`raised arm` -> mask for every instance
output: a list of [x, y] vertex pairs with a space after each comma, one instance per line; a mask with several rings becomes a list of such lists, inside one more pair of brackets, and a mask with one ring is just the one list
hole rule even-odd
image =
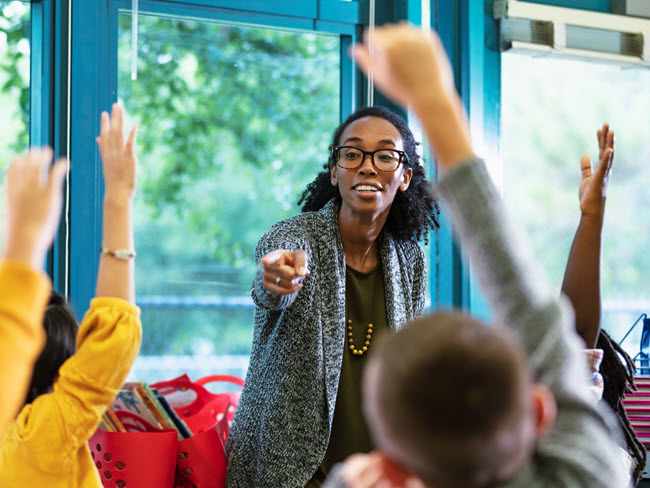
[[0, 355], [3, 365], [0, 374], [0, 389], [2, 396], [0, 403], [0, 438], [24, 402], [34, 363], [41, 351], [45, 338], [42, 322], [43, 315], [51, 290], [50, 282], [43, 270], [46, 254], [57, 230], [62, 204], [62, 185], [67, 169], [67, 161], [61, 160], [49, 169], [53, 151], [46, 149], [31, 149], [28, 154], [14, 159], [7, 175], [6, 196], [3, 231], [4, 245], [0, 267]]
[[134, 248], [132, 218], [133, 197], [135, 190], [136, 168], [136, 157], [134, 151], [136, 125], [131, 129], [128, 139], [125, 144], [123, 129], [124, 110], [118, 105], [114, 103], [111, 118], [107, 112], [102, 113], [100, 135], [97, 139], [102, 159], [105, 188], [103, 211], [103, 229], [102, 248], [97, 279], [96, 296], [121, 298], [135, 304], [134, 266]]
[[[438, 187], [459, 239], [473, 264], [477, 278], [491, 305], [496, 322], [509, 327], [520, 339], [534, 381], [550, 388], [557, 403], [557, 421], [544, 437], [538, 439], [531, 464], [517, 475], [511, 486], [544, 487], [574, 486], [608, 488], [624, 485], [624, 474], [615, 455], [617, 448], [613, 440], [612, 419], [608, 414], [598, 412], [590, 402], [587, 389], [586, 372], [568, 307], [553, 295], [528, 246], [521, 246], [521, 234], [511, 224], [484, 164], [474, 157], [458, 94], [454, 94], [449, 63], [437, 35], [403, 24], [379, 28], [352, 52], [363, 69], [373, 68], [375, 83], [390, 97], [405, 106], [410, 106], [419, 118], [445, 175]], [[370, 43], [375, 56], [370, 56]]]
[[[444, 172], [474, 156], [469, 135], [468, 124], [461, 100], [455, 88], [451, 66], [438, 36], [426, 33], [403, 23], [386, 29], [376, 29], [372, 35], [366, 30], [363, 43], [353, 46], [352, 55], [362, 70], [374, 72], [373, 82], [386, 95], [403, 106], [413, 108], [435, 153], [436, 161]], [[370, 43], [375, 46], [374, 55], [370, 51]], [[417, 65], [410, 65], [415, 61]]]
[[579, 188], [579, 196], [581, 215], [579, 223], [570, 251], [562, 285], [562, 290], [572, 303], [575, 311], [576, 330], [585, 343], [587, 348], [595, 348], [600, 328], [601, 307], [600, 284], [600, 269], [601, 239], [605, 208], [606, 194], [614, 152], [614, 132], [610, 130], [607, 123], [597, 133], [599, 148], [599, 160], [594, 172], [592, 172], [590, 157], [584, 155], [581, 161], [582, 176]]
[[[123, 109], [114, 104], [111, 118], [106, 112], [102, 114], [101, 133], [97, 140], [102, 157], [106, 189], [104, 203], [103, 230], [103, 246], [106, 250], [100, 259], [97, 281], [97, 297], [92, 300], [90, 308], [79, 327], [76, 353], [62, 365], [52, 393], [42, 395], [21, 411], [16, 423], [21, 442], [26, 445], [35, 442], [34, 450], [46, 443], [66, 451], [72, 460], [81, 446], [85, 444], [97, 427], [101, 417], [125, 379], [138, 353], [141, 340], [141, 328], [138, 309], [134, 303], [133, 236], [131, 212], [134, 191], [136, 158], [133, 150], [135, 126], [131, 132], [126, 144], [122, 135]], [[53, 473], [70, 469], [70, 465], [51, 464], [60, 457], [42, 457], [33, 460], [40, 470]]]

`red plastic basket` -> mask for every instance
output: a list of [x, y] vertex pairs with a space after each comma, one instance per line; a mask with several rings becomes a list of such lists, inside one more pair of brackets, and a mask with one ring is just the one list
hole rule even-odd
[[172, 380], [153, 384], [166, 398], [174, 400], [173, 394], [178, 392], [184, 401], [170, 404], [193, 432], [192, 437], [178, 441], [177, 430], [160, 430], [131, 412], [119, 411], [114, 412], [130, 432], [107, 432], [98, 430], [88, 442], [104, 488], [225, 488], [226, 469], [225, 442], [239, 397], [240, 391], [217, 394], [210, 393], [203, 385], [216, 381], [233, 383], [243, 387], [243, 380], [233, 376], [219, 375], [209, 376], [193, 382], [186, 375]]
[[172, 487], [174, 483], [178, 442], [176, 430], [169, 430], [146, 432], [106, 432], [98, 429], [89, 441], [89, 445], [93, 459], [98, 470], [104, 488], [133, 488]]
[[218, 423], [222, 442], [225, 442], [241, 393], [241, 391], [213, 394], [204, 387], [209, 383], [220, 382], [233, 383], [243, 388], [244, 381], [238, 377], [226, 375], [216, 375], [208, 376], [193, 382], [186, 375], [171, 380], [155, 383], [150, 386], [156, 388], [168, 401], [177, 414], [195, 434], [204, 432], [211, 429]]
[[216, 427], [178, 442], [178, 451], [176, 465], [176, 473], [175, 488], [224, 488], [226, 483], [226, 457], [220, 434]]

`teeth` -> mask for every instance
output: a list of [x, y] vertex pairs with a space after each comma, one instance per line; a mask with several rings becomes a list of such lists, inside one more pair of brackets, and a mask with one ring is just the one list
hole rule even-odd
[[370, 186], [365, 185], [361, 185], [356, 187], [356, 189], [359, 191], [378, 191], [377, 188]]

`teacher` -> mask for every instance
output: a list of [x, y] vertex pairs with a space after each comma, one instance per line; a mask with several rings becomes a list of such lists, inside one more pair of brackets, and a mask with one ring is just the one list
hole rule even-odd
[[245, 383], [226, 446], [228, 457], [227, 487], [232, 488], [270, 487], [277, 488], [320, 487], [331, 467], [353, 453], [372, 451], [373, 445], [361, 409], [361, 375], [378, 335], [397, 330], [423, 313], [427, 284], [425, 255], [418, 242], [437, 226], [438, 203], [426, 193], [426, 180], [412, 132], [401, 117], [379, 106], [357, 110], [333, 134], [330, 156], [323, 170], [301, 195], [302, 213], [273, 225], [261, 238], [256, 248], [257, 272], [251, 288], [255, 305], [255, 326], [250, 363]]

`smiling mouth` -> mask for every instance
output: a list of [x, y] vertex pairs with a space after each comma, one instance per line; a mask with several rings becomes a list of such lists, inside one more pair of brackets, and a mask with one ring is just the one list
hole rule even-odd
[[374, 193], [379, 191], [379, 189], [373, 186], [367, 185], [360, 185], [355, 187], [355, 191], [356, 190], [362, 193]]

